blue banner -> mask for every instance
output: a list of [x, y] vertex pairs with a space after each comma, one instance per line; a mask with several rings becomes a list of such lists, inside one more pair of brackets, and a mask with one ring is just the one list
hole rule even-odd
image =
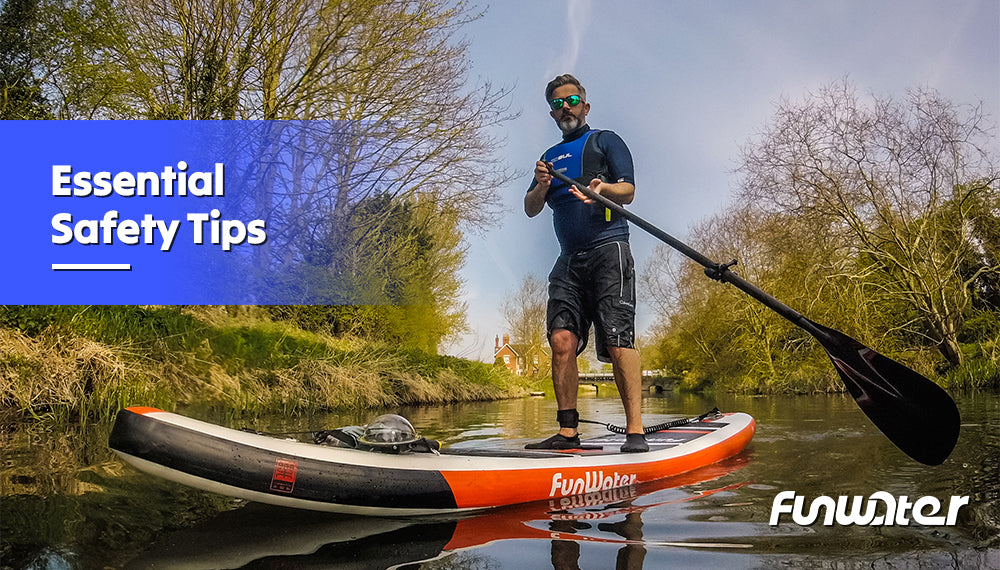
[[339, 204], [344, 201], [346, 184], [360, 184], [343, 178], [346, 147], [357, 157], [364, 144], [349, 123], [315, 122], [201, 121], [0, 121], [0, 138], [3, 142], [3, 214], [0, 237], [8, 268], [0, 290], [0, 304], [326, 304], [344, 302], [345, 298], [322, 279], [322, 262], [309, 252], [318, 248]]

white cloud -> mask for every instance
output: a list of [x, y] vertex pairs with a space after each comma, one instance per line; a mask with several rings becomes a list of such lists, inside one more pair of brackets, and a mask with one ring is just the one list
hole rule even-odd
[[[583, 47], [592, 18], [592, 2], [588, 0], [566, 0], [565, 6], [565, 28], [554, 27], [553, 41], [558, 42], [564, 50], [547, 71], [544, 81], [548, 81], [554, 76], [565, 73], [573, 73], [577, 68]], [[558, 17], [552, 20], [558, 22]]]

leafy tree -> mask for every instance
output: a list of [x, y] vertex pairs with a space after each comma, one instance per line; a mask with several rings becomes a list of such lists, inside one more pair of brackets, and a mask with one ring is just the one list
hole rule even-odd
[[967, 257], [960, 270], [962, 277], [971, 283], [974, 295], [973, 307], [978, 310], [1000, 312], [1000, 192], [974, 192], [968, 187], [963, 187], [956, 190], [956, 196], [963, 198], [951, 201], [948, 206], [951, 217], [962, 220], [962, 224], [968, 226], [971, 237], [965, 248]]
[[70, 0], [11, 0], [3, 4], [0, 16], [0, 71], [3, 93], [0, 102], [0, 116], [13, 119], [100, 119], [133, 118], [134, 93], [142, 90], [142, 78], [134, 74], [120, 57], [121, 47], [130, 41], [130, 33], [120, 24], [118, 6], [108, 0], [81, 2]]
[[691, 389], [704, 388], [714, 378], [729, 376], [739, 368], [729, 350], [733, 330], [724, 288], [713, 285], [696, 264], [688, 262], [679, 262], [673, 250], [664, 245], [658, 245], [641, 273], [641, 280], [649, 298], [657, 307], [658, 320], [651, 332], [653, 349], [643, 356], [644, 367], [665, 370], [682, 378], [682, 386]]
[[286, 288], [278, 297], [303, 295], [326, 305], [309, 307], [273, 307], [270, 312], [276, 317], [295, 320], [307, 328], [389, 341], [434, 352], [442, 339], [461, 331], [465, 326], [465, 307], [460, 298], [460, 282], [456, 272], [464, 261], [465, 252], [457, 226], [457, 217], [430, 195], [417, 202], [404, 202], [382, 194], [365, 200], [352, 220], [354, 227], [341, 244], [322, 238], [307, 243], [310, 247], [303, 263], [295, 265], [287, 272], [278, 272], [269, 289]]
[[[676, 255], [661, 245], [642, 273], [641, 279], [650, 296], [660, 307], [660, 320], [656, 330], [658, 360], [652, 364], [680, 375], [685, 386], [695, 389], [720, 380], [740, 390], [770, 391], [786, 385], [802, 362], [821, 358], [821, 353], [805, 333], [762, 305], [735, 289], [708, 279], [701, 266], [692, 262], [675, 263]], [[781, 215], [765, 214], [750, 207], [733, 207], [695, 227], [690, 239], [695, 248], [718, 260], [739, 259], [733, 270], [791, 305], [816, 311], [822, 300], [809, 295], [818, 287], [806, 286], [824, 277], [816, 268], [828, 260], [829, 247], [823, 245], [822, 236], [805, 225]]]
[[53, 39], [40, 32], [41, 9], [39, 0], [7, 0], [0, 10], [0, 120], [27, 120], [51, 118], [48, 101], [42, 91], [42, 80], [38, 75], [40, 64]]

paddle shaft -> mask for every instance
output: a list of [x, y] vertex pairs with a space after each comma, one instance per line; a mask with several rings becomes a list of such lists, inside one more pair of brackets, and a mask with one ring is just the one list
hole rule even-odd
[[722, 282], [729, 283], [759, 301], [796, 325], [802, 328], [821, 341], [826, 338], [826, 333], [817, 328], [804, 316], [730, 270], [728, 266], [717, 263], [701, 253], [608, 198], [592, 191], [587, 187], [550, 168], [549, 172], [560, 181], [574, 186], [587, 197], [600, 203], [609, 209], [623, 216], [629, 221], [672, 247], [694, 261], [705, 267], [709, 276]]

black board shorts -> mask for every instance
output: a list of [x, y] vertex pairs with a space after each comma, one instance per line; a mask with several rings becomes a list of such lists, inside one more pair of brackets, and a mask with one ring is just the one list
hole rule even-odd
[[611, 362], [608, 346], [634, 348], [635, 294], [634, 264], [628, 242], [613, 241], [585, 251], [560, 255], [549, 275], [549, 282], [546, 326], [548, 335], [559, 329], [567, 329], [578, 337], [577, 354], [581, 354], [587, 345], [590, 326], [594, 325], [597, 357], [603, 362]]

